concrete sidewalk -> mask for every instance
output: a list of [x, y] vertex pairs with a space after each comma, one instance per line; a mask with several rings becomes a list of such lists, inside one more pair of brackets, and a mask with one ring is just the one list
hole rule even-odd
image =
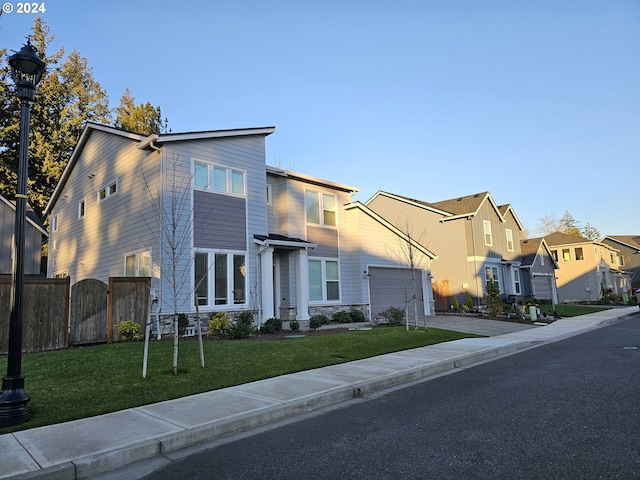
[[448, 372], [483, 361], [562, 339], [608, 324], [639, 312], [637, 307], [624, 307], [557, 321], [547, 326], [535, 326], [465, 317], [442, 316], [429, 319], [428, 326], [495, 336], [486, 338], [464, 339], [283, 376], [90, 418], [0, 435], [0, 478], [38, 478], [63, 479], [92, 478], [142, 461], [153, 461], [156, 469], [171, 461], [171, 455], [184, 448], [271, 423], [380, 390], [427, 377]]

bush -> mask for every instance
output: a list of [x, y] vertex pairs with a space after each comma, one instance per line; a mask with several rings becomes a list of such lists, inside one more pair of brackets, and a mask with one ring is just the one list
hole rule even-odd
[[385, 318], [390, 325], [400, 325], [404, 322], [405, 316], [405, 310], [392, 306], [377, 315], [384, 318]]
[[189, 324], [189, 320], [187, 315], [183, 313], [179, 314], [178, 315], [178, 332], [179, 336], [183, 336], [186, 332], [186, 330]]
[[248, 310], [245, 310], [240, 313], [236, 323], [240, 323], [251, 326], [253, 322], [253, 312], [252, 312]]
[[488, 312], [489, 316], [495, 317], [496, 316], [503, 312], [503, 305], [502, 298], [500, 294], [500, 289], [498, 283], [494, 281], [490, 281], [486, 288], [486, 293], [485, 300], [487, 304]]
[[235, 323], [230, 326], [228, 332], [228, 338], [233, 339], [241, 339], [249, 337], [253, 331], [253, 327], [250, 323], [246, 323], [246, 321], [241, 321], [239, 318]]
[[473, 309], [474, 306], [472, 297], [471, 296], [468, 290], [465, 294], [465, 299], [464, 306], [468, 309]]
[[350, 312], [351, 322], [365, 322], [366, 320], [365, 313], [360, 310], [356, 309], [352, 309]]
[[298, 321], [296, 320], [291, 320], [289, 323], [290, 330], [293, 332], [295, 332], [299, 330], [300, 329], [300, 325]]
[[309, 324], [310, 328], [315, 329], [317, 329], [323, 325], [329, 323], [328, 321], [328, 317], [324, 315], [320, 314], [316, 315], [314, 315], [310, 318], [310, 322]]
[[123, 341], [139, 341], [144, 339], [144, 335], [142, 331], [142, 327], [138, 324], [134, 322], [129, 320], [125, 320], [116, 325], [116, 329], [118, 334]]
[[350, 323], [351, 321], [351, 316], [348, 311], [342, 310], [337, 312], [332, 315], [332, 320], [339, 323]]
[[282, 320], [281, 320], [277, 318], [268, 318], [270, 319], [266, 320], [262, 327], [263, 332], [268, 334], [281, 331], [282, 329]]
[[226, 337], [231, 326], [231, 320], [229, 314], [226, 312], [213, 312], [210, 314], [210, 318], [206, 335], [210, 337]]
[[456, 295], [455, 297], [454, 295], [453, 302], [453, 309], [456, 313], [457, 312], [460, 310], [460, 306], [459, 302]]

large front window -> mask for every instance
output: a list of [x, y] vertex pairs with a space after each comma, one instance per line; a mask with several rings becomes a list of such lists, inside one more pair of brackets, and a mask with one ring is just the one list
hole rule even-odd
[[489, 286], [491, 282], [494, 282], [499, 284], [498, 275], [498, 268], [496, 267], [486, 267], [485, 270], [485, 282], [486, 286]]
[[307, 223], [328, 226], [337, 226], [337, 200], [335, 195], [323, 193], [313, 190], [307, 190], [305, 193], [305, 204]]
[[333, 260], [309, 260], [309, 297], [310, 301], [315, 301], [319, 302], [326, 301], [337, 301], [340, 299], [339, 268], [338, 262]]
[[242, 304], [246, 304], [246, 255], [242, 253], [198, 252], [195, 257], [194, 274], [194, 283], [199, 305], [212, 306]]

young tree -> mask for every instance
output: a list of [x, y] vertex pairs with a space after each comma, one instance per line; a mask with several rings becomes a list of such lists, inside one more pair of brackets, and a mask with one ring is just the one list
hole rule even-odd
[[498, 283], [492, 280], [491, 280], [486, 288], [485, 302], [486, 300], [489, 315], [493, 317], [497, 316], [498, 314], [502, 313], [503, 309], [502, 298], [500, 294], [500, 289]]
[[135, 99], [128, 87], [121, 97], [119, 106], [115, 110], [116, 116], [115, 123], [115, 127], [125, 130], [147, 135], [163, 133], [167, 128], [167, 119], [163, 123], [160, 107], [155, 107], [148, 103], [135, 105]]
[[[46, 65], [46, 72], [36, 90], [36, 97], [31, 108], [31, 119], [29, 153], [29, 201], [37, 215], [41, 215], [69, 159], [86, 121], [110, 123], [111, 119], [107, 94], [93, 77], [93, 72], [84, 58], [74, 51], [63, 62], [64, 48], [48, 55], [47, 49], [55, 37], [49, 34], [49, 27], [39, 17], [35, 20], [30, 42]], [[0, 72], [0, 101], [3, 107], [0, 116], [0, 194], [10, 198], [14, 196], [17, 171], [20, 102], [13, 93], [13, 86], [9, 79], [6, 60]], [[2, 56], [7, 57], [7, 50], [2, 50]]]

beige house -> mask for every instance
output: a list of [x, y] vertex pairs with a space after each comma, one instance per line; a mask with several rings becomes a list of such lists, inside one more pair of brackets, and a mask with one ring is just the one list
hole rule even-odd
[[544, 237], [559, 268], [556, 272], [559, 302], [563, 303], [582, 302], [596, 302], [606, 295], [619, 295], [628, 294], [630, 289], [630, 275], [619, 266], [619, 250], [601, 242], [589, 240], [580, 236], [564, 234], [560, 232], [556, 232]]

